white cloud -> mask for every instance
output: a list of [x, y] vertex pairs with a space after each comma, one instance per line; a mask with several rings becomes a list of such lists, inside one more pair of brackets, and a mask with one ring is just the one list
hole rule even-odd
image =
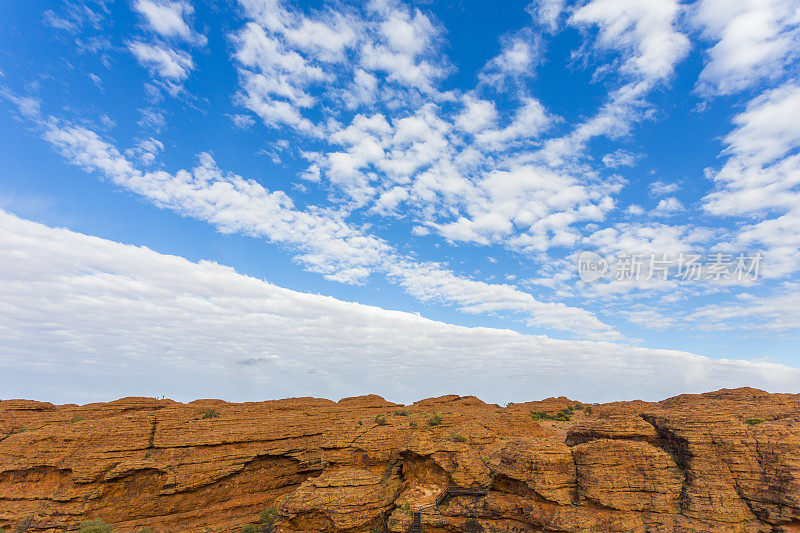
[[185, 52], [162, 45], [152, 44], [139, 41], [132, 41], [128, 43], [128, 47], [140, 64], [150, 70], [152, 74], [170, 81], [179, 82], [185, 80], [194, 67], [194, 63], [190, 55]]
[[525, 8], [541, 25], [551, 32], [557, 31], [559, 19], [563, 12], [565, 7], [565, 0], [535, 0]]
[[[241, 67], [241, 92], [238, 102], [260, 116], [265, 123], [274, 127], [287, 126], [319, 137], [338, 123], [342, 102], [351, 110], [373, 105], [379, 99], [394, 108], [417, 102], [421, 92], [437, 100], [454, 98], [438, 92], [435, 85], [449, 71], [437, 51], [442, 30], [423, 12], [396, 2], [374, 1], [349, 8], [301, 11], [272, 0], [239, 0], [250, 20], [233, 36], [236, 46], [235, 57]], [[322, 112], [323, 118], [308, 119], [312, 110]], [[337, 106], [328, 105], [335, 97]]]
[[[754, 247], [765, 252], [771, 265], [765, 276], [780, 277], [800, 269], [800, 238], [796, 228], [800, 222], [800, 126], [795, 118], [800, 112], [800, 87], [792, 82], [788, 82], [777, 88], [768, 90], [753, 99], [742, 113], [733, 118], [735, 129], [725, 138], [726, 148], [724, 153], [730, 156], [720, 171], [707, 169], [706, 173], [715, 183], [716, 189], [702, 199], [704, 210], [712, 214], [734, 216], [759, 216], [759, 222], [742, 225], [724, 244], [734, 249], [748, 249]], [[779, 215], [769, 219], [768, 214]]]
[[[310, 172], [302, 175], [332, 185], [329, 199], [348, 214], [360, 209], [384, 216], [398, 216], [395, 207], [401, 203], [420, 224], [435, 229], [450, 240], [485, 244], [502, 238], [505, 244], [520, 250], [542, 250], [554, 245], [571, 245], [578, 235], [572, 224], [601, 219], [614, 207], [610, 194], [621, 187], [621, 178], [614, 176], [604, 183], [587, 167], [550, 168], [552, 159], [542, 166], [543, 155], [533, 165], [498, 154], [535, 146], [558, 118], [551, 116], [539, 101], [521, 92], [515, 99], [520, 104], [501, 118], [493, 101], [479, 96], [477, 90], [460, 96], [436, 92], [435, 83], [447, 69], [433, 54], [443, 31], [426, 13], [394, 2], [371, 2], [364, 11], [343, 9], [340, 15], [353, 34], [332, 58], [339, 63], [321, 61], [287, 34], [288, 29], [301, 27], [310, 21], [332, 27], [337, 23], [328, 12], [309, 10], [302, 13], [268, 0], [247, 0], [242, 2], [251, 21], [236, 36], [236, 56], [242, 70], [240, 102], [273, 127], [289, 126], [300, 133], [327, 140], [329, 146], [309, 156]], [[593, 135], [617, 135], [627, 128], [631, 108], [639, 105], [647, 84], [636, 84], [615, 91], [613, 104], [604, 107], [597, 119], [579, 128], [575, 135], [561, 140], [564, 148], [579, 150]], [[538, 59], [538, 36], [531, 26], [502, 39], [503, 52], [484, 69], [482, 76], [502, 72], [503, 78], [527, 76]], [[514, 170], [526, 166], [559, 176], [565, 190], [543, 187], [538, 180], [520, 177]], [[631, 156], [621, 152], [606, 160], [610, 164], [629, 164]], [[490, 190], [505, 170], [512, 181], [499, 186], [499, 194]], [[355, 116], [334, 111], [343, 101]], [[519, 198], [498, 199], [512, 188]], [[415, 95], [414, 89], [430, 96], [428, 104]], [[549, 143], [543, 152], [554, 154], [558, 151]], [[393, 62], [393, 66], [377, 64], [377, 59]], [[457, 98], [464, 107], [449, 105]], [[369, 104], [371, 108], [362, 112], [358, 106]], [[309, 120], [319, 112], [326, 118]]]
[[753, 164], [768, 164], [800, 146], [800, 125], [794, 116], [800, 109], [800, 85], [788, 83], [778, 88], [766, 92], [749, 103], [745, 112], [732, 119], [737, 128], [726, 137], [727, 151]]
[[349, 109], [353, 109], [375, 103], [377, 97], [378, 81], [376, 77], [362, 69], [358, 68], [355, 72], [354, 78], [351, 86], [342, 91], [342, 98]]
[[151, 137], [142, 140], [133, 148], [125, 151], [125, 154], [138, 160], [143, 165], [148, 166], [154, 163], [159, 152], [163, 151], [164, 147], [163, 143]]
[[752, 294], [745, 293], [738, 296], [737, 301], [730, 303], [723, 303], [707, 305], [690, 314], [685, 318], [685, 322], [705, 330], [713, 331], [730, 330], [746, 331], [751, 330], [778, 332], [800, 329], [800, 309], [797, 304], [800, 299], [800, 283], [794, 282], [787, 282], [780, 285], [778, 294], [756, 296]]
[[537, 100], [533, 98], [524, 98], [510, 124], [502, 129], [493, 129], [482, 131], [474, 136], [479, 145], [484, 145], [496, 150], [511, 142], [530, 140], [537, 137], [552, 123], [552, 118], [547, 113], [543, 105]]
[[633, 204], [628, 206], [625, 210], [626, 213], [632, 216], [639, 216], [644, 215], [645, 211], [642, 207], [638, 205]]
[[239, 232], [267, 237], [276, 242], [300, 247], [302, 259], [310, 269], [341, 281], [356, 281], [369, 273], [368, 267], [390, 248], [380, 239], [363, 236], [340, 220], [295, 210], [291, 199], [281, 191], [270, 192], [255, 181], [222, 172], [217, 166], [210, 154], [200, 154], [198, 165], [190, 171], [181, 170], [174, 174], [161, 171], [143, 172], [122, 155], [118, 150], [91, 131], [79, 126], [61, 125], [50, 121], [44, 137], [60, 150], [73, 164], [101, 173], [118, 185], [141, 195], [158, 206], [175, 210], [184, 215], [207, 221], [227, 233]]
[[649, 223], [619, 223], [607, 228], [600, 229], [587, 236], [583, 242], [590, 247], [598, 250], [603, 256], [618, 256], [624, 254], [666, 254], [673, 256], [698, 250], [700, 246], [709, 241], [713, 234], [710, 230], [689, 225], [672, 225], [653, 222]]
[[162, 90], [175, 98], [184, 93], [183, 83], [195, 67], [194, 61], [190, 53], [186, 50], [187, 46], [205, 46], [208, 38], [193, 30], [189, 21], [194, 12], [193, 6], [184, 0], [133, 0], [132, 9], [140, 15], [145, 22], [144, 27], [150, 30], [150, 34], [138, 37], [127, 42], [127, 47], [141, 65], [146, 68], [155, 79], [145, 84], [145, 89], [152, 101], [158, 101], [163, 97]]
[[731, 94], [751, 87], [760, 81], [779, 79], [785, 74], [787, 65], [798, 56], [800, 49], [800, 13], [795, 0], [738, 0], [734, 2], [726, 0], [700, 0], [689, 7], [692, 23], [700, 28], [703, 36], [716, 42], [708, 52], [709, 60], [699, 77], [698, 88], [703, 94]]
[[80, 26], [74, 21], [58, 16], [53, 10], [46, 10], [43, 15], [43, 19], [46, 24], [54, 28], [72, 33], [76, 33], [80, 30]]
[[632, 124], [646, 116], [647, 110], [651, 108], [645, 99], [646, 95], [653, 87], [653, 80], [629, 82], [610, 92], [607, 102], [603, 104], [595, 115], [583, 122], [576, 124], [568, 134], [546, 140], [536, 157], [552, 166], [563, 166], [580, 157], [586, 157], [586, 150], [588, 142], [592, 139], [599, 136], [605, 136], [611, 139], [618, 139], [628, 134]]
[[[335, 398], [375, 392], [395, 401], [407, 402], [444, 393], [474, 394], [489, 402], [521, 401], [565, 394], [588, 402], [638, 398], [653, 400], [681, 393], [748, 385], [773, 391], [796, 390], [800, 385], [800, 370], [774, 363], [708, 358], [685, 352], [637, 348], [613, 343], [564, 341], [489, 328], [466, 328], [425, 319], [415, 314], [392, 311], [284, 289], [210, 262], [193, 263], [185, 259], [26, 221], [0, 211], [0, 332], [4, 340], [0, 355], [5, 370], [0, 379], [4, 397], [34, 397], [52, 402], [110, 400], [125, 395], [166, 396], [185, 401], [207, 396], [242, 401], [309, 395]], [[91, 382], [93, 387], [74, 388], [79, 383]]]
[[141, 117], [137, 124], [143, 128], [151, 128], [157, 132], [162, 131], [166, 126], [166, 111], [157, 108], [151, 107], [150, 108], [140, 109], [139, 110]]
[[4, 97], [14, 104], [19, 112], [23, 117], [35, 119], [40, 115], [42, 102], [38, 98], [26, 96], [20, 96], [10, 91], [4, 86], [0, 85], [0, 96]]
[[425, 236], [430, 234], [430, 230], [428, 228], [421, 226], [414, 226], [412, 229], [412, 234], [414, 235], [421, 236]]
[[617, 50], [629, 56], [623, 63], [623, 70], [632, 74], [636, 74], [648, 79], [663, 79], [671, 76], [676, 63], [686, 55], [689, 49], [689, 39], [674, 26], [681, 8], [677, 0], [653, 0], [646, 2], [635, 0], [592, 0], [572, 13], [569, 22], [575, 25], [597, 25], [599, 29], [596, 45], [602, 48]]
[[[580, 157], [585, 157], [587, 143], [594, 137], [605, 136], [615, 140], [628, 134], [633, 123], [647, 116], [647, 111], [652, 108], [646, 100], [646, 95], [658, 84], [671, 78], [675, 67], [689, 52], [689, 39], [676, 28], [681, 7], [676, 0], [659, 0], [648, 2], [640, 2], [636, 0], [593, 0], [572, 11], [567, 23], [586, 29], [596, 27], [598, 31], [594, 44], [596, 50], [615, 50], [624, 58], [619, 69], [627, 81], [620, 87], [610, 92], [607, 101], [593, 117], [574, 126], [573, 130], [566, 135], [546, 140], [537, 157], [550, 166], [563, 166]], [[614, 159], [610, 157], [609, 162], [614, 163]]]
[[667, 183], [662, 180], [658, 180], [651, 183], [649, 187], [651, 194], [657, 196], [662, 196], [673, 193], [680, 189], [677, 183]]
[[[239, 233], [262, 237], [296, 251], [295, 259], [311, 271], [319, 273], [331, 280], [348, 283], [359, 283], [374, 273], [382, 273], [401, 285], [413, 295], [427, 300], [432, 293], [438, 299], [466, 311], [522, 313], [533, 324], [541, 327], [567, 330], [577, 335], [602, 338], [618, 338], [619, 334], [588, 311], [563, 305], [540, 302], [532, 295], [504, 285], [493, 285], [466, 279], [435, 263], [421, 263], [400, 255], [385, 241], [346, 223], [339, 212], [314, 208], [304, 211], [296, 209], [291, 199], [282, 191], [269, 191], [256, 181], [220, 170], [210, 154], [200, 153], [198, 165], [189, 171], [180, 170], [173, 174], [163, 171], [143, 172], [113, 146], [88, 129], [50, 119], [39, 119], [46, 140], [52, 144], [71, 162], [90, 171], [97, 171], [116, 184], [142, 196], [154, 204], [209, 223], [226, 233]], [[476, 300], [476, 294], [490, 299], [486, 303]]]
[[59, 3], [59, 13], [49, 9], [44, 11], [43, 16], [44, 23], [51, 27], [74, 34], [80, 33], [84, 28], [89, 27], [96, 29], [101, 29], [103, 20], [108, 11], [103, 0], [94, 1], [90, 0], [78, 3], [67, 0]]
[[657, 217], [670, 216], [685, 210], [683, 205], [676, 197], [669, 197], [660, 199], [656, 207], [652, 212], [652, 215]]
[[635, 165], [640, 156], [640, 155], [631, 153], [624, 150], [619, 149], [602, 157], [602, 164], [609, 168], [616, 168], [624, 166], [631, 167]]
[[102, 80], [99, 76], [93, 73], [89, 73], [88, 76], [91, 80], [98, 88], [102, 90], [103, 89], [103, 85]]
[[631, 322], [653, 330], [664, 331], [673, 329], [677, 327], [679, 323], [678, 318], [673, 316], [667, 316], [645, 306], [637, 305], [632, 309], [623, 311], [623, 316]]
[[320, 67], [315, 65], [298, 52], [287, 48], [279, 39], [257, 24], [250, 22], [234, 37], [237, 45], [236, 59], [243, 67], [240, 71], [242, 90], [239, 99], [241, 103], [262, 118], [266, 125], [275, 126], [285, 124], [304, 131], [312, 131], [316, 128], [308, 119], [302, 116], [301, 110], [315, 105], [315, 100], [305, 89], [311, 84], [329, 80], [330, 76]]
[[250, 127], [255, 124], [255, 120], [251, 117], [247, 115], [237, 114], [230, 114], [226, 116], [228, 116], [235, 127], [239, 129], [246, 129]]
[[453, 241], [463, 241], [484, 244], [504, 242], [508, 247], [541, 253], [553, 245], [572, 246], [578, 238], [574, 230], [568, 229], [572, 224], [601, 219], [615, 206], [610, 194], [618, 190], [615, 182], [585, 185], [571, 175], [554, 171], [546, 167], [530, 165], [520, 165], [507, 170], [492, 170], [474, 184], [475, 191], [469, 195], [465, 215], [451, 222], [431, 224], [445, 237]]
[[723, 244], [729, 249], [745, 249], [757, 251], [764, 251], [768, 266], [763, 273], [764, 278], [780, 278], [800, 270], [800, 234], [797, 230], [800, 225], [800, 207], [794, 209], [779, 217], [766, 219], [752, 224], [745, 224], [730, 238], [729, 242]]
[[468, 279], [458, 276], [438, 263], [431, 262], [422, 264], [404, 260], [399, 260], [387, 266], [388, 275], [397, 281], [410, 294], [421, 300], [455, 304], [463, 311], [470, 313], [493, 313], [513, 311], [529, 315], [528, 325], [577, 332], [588, 338], [620, 340], [622, 336], [591, 314], [582, 309], [567, 306], [563, 303], [541, 302], [531, 295], [506, 284], [493, 284]]
[[436, 57], [429, 53], [434, 50], [441, 30], [435, 26], [429, 17], [417, 9], [412, 11], [401, 4], [386, 0], [372, 0], [368, 5], [368, 10], [377, 17], [377, 31], [373, 40], [369, 40], [361, 46], [361, 66], [367, 69], [384, 73], [388, 79], [419, 90], [426, 93], [435, 93], [434, 84], [446, 73], [446, 68], [437, 62]]
[[795, 119], [800, 111], [800, 86], [789, 82], [780, 87], [767, 91], [750, 102], [745, 111], [733, 118], [735, 129], [725, 138], [726, 148], [725, 153], [731, 155], [722, 169], [716, 172], [707, 171], [717, 186], [716, 190], [704, 198], [704, 209], [715, 214], [743, 214], [774, 210], [783, 212], [800, 206], [800, 195], [796, 187], [800, 184], [800, 156], [797, 152], [800, 147], [800, 122]]
[[477, 133], [490, 127], [495, 123], [498, 114], [494, 102], [480, 99], [473, 96], [468, 95], [463, 98], [464, 108], [462, 112], [455, 118], [454, 124], [460, 129], [469, 133]]
[[509, 80], [517, 81], [521, 79], [533, 76], [535, 67], [541, 62], [542, 50], [541, 36], [531, 28], [525, 28], [501, 39], [501, 50], [499, 54], [487, 62], [487, 63], [479, 74], [479, 79], [484, 83], [496, 89], [500, 89]]
[[134, 0], [133, 9], [143, 16], [151, 30], [165, 38], [173, 38], [199, 45], [205, 45], [207, 41], [206, 37], [193, 31], [185, 19], [194, 13], [194, 7], [186, 1], [180, 0]]
[[406, 189], [398, 186], [388, 190], [381, 194], [370, 211], [385, 216], [396, 212], [399, 205], [408, 198], [409, 194]]

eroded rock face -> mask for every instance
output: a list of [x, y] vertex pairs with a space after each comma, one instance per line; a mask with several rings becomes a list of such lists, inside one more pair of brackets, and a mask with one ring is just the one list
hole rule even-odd
[[[752, 389], [734, 389], [698, 395], [683, 395], [658, 402], [617, 402], [574, 411], [570, 421], [535, 420], [531, 412], [554, 414], [577, 403], [563, 397], [500, 407], [469, 397], [445, 396], [402, 406], [371, 396], [332, 401], [310, 398], [236, 404], [207, 399], [186, 404], [147, 398], [128, 398], [103, 404], [56, 406], [39, 402], [15, 400], [0, 402], [0, 526], [12, 532], [24, 524], [33, 532], [76, 530], [81, 520], [101, 518], [121, 533], [148, 527], [157, 532], [239, 532], [246, 523], [258, 523], [262, 510], [277, 510], [276, 532], [327, 532], [408, 531], [414, 511], [421, 513], [423, 532], [643, 531], [800, 531], [800, 395], [770, 394]], [[451, 485], [481, 490], [441, 497]]]

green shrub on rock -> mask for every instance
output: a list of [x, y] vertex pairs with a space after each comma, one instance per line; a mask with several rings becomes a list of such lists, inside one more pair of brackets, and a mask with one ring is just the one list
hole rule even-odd
[[79, 533], [113, 533], [113, 529], [112, 525], [106, 523], [101, 519], [99, 518], [93, 521], [89, 520], [81, 522]]
[[441, 424], [443, 417], [439, 414], [435, 412], [434, 412], [433, 416], [427, 419], [426, 424], [431, 427], [437, 426]]

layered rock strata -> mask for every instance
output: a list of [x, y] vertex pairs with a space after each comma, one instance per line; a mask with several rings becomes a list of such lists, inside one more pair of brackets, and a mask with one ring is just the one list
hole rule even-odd
[[[744, 532], [800, 531], [800, 395], [770, 394], [754, 389], [734, 389], [698, 395], [682, 395], [655, 403], [633, 401], [583, 407], [565, 397], [498, 407], [471, 397], [445, 396], [402, 406], [371, 396], [332, 401], [310, 398], [235, 404], [206, 399], [185, 404], [147, 398], [129, 398], [102, 404], [62, 405], [20, 400], [0, 401], [0, 526], [9, 531], [51, 532], [76, 531], [83, 520], [101, 518], [119, 532], [239, 532], [247, 524], [258, 524], [263, 511], [275, 510], [275, 532], [407, 532], [417, 512], [424, 532], [646, 531], [711, 531]], [[448, 486], [480, 489], [474, 494], [457, 494], [441, 499]]]

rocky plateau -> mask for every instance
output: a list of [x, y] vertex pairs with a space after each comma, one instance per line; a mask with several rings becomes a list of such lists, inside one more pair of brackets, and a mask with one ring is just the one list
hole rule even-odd
[[[498, 407], [473, 397], [443, 396], [404, 406], [373, 396], [347, 398], [337, 402], [312, 397], [248, 403], [199, 400], [187, 404], [149, 398], [126, 398], [111, 402], [83, 405], [57, 405], [27, 400], [0, 400], [0, 526], [8, 532], [77, 532], [82, 521], [100, 518], [119, 532], [239, 532], [248, 524], [278, 532], [486, 532], [649, 531], [800, 532], [800, 394], [773, 394], [742, 387], [695, 395], [681, 395], [658, 402], [634, 401], [587, 405], [562, 397]], [[276, 513], [272, 525], [259, 524], [259, 514], [266, 510]]]

